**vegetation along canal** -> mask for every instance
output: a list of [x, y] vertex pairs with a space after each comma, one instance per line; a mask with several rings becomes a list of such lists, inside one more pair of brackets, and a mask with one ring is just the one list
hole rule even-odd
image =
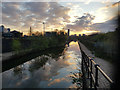
[[62, 52], [52, 53], [45, 54], [38, 56], [35, 58], [26, 62], [15, 67], [5, 71], [2, 73], [3, 81], [3, 88], [76, 88], [81, 87], [79, 82], [79, 86], [76, 82], [77, 79], [75, 78], [82, 78], [80, 77], [81, 67], [81, 55], [78, 44], [77, 42], [72, 42], [69, 44], [69, 48], [66, 44], [66, 46], [62, 51]]

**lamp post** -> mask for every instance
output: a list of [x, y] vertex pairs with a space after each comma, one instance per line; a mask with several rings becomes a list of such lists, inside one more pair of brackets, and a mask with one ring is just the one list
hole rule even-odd
[[43, 35], [45, 35], [45, 22], [43, 22]]

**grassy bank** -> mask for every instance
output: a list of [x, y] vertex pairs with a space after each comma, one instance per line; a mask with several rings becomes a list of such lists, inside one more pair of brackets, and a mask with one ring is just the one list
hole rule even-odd
[[[17, 55], [18, 54], [22, 52], [24, 52], [22, 53], [28, 52], [32, 50], [44, 50], [48, 48], [57, 47], [64, 46], [67, 39], [67, 34], [59, 33], [60, 34], [56, 34], [52, 36], [48, 36], [48, 37], [40, 35], [38, 36], [33, 36], [25, 38], [19, 38], [9, 39], [9, 42], [7, 39], [5, 43], [4, 41], [3, 49], [4, 52], [9, 50], [10, 51], [15, 51]], [[7, 45], [8, 42], [9, 44], [9, 46], [7, 46], [6, 45]], [[7, 47], [4, 48], [4, 46], [5, 46]]]
[[111, 62], [114, 62], [115, 56], [116, 58], [117, 48], [117, 32], [115, 31], [113, 32], [104, 33], [94, 34], [92, 35], [79, 37], [80, 42], [84, 44], [88, 49], [92, 51], [92, 53], [96, 56], [107, 60]]

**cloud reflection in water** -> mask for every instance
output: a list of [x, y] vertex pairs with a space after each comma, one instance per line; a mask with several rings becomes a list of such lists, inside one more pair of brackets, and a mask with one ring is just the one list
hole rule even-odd
[[[79, 52], [78, 46], [78, 44], [76, 43], [72, 43], [68, 48], [62, 55], [57, 58], [59, 60], [56, 60], [56, 58], [52, 58], [51, 56], [45, 55], [40, 56], [27, 62], [12, 69], [5, 72], [3, 72], [3, 88], [9, 87], [10, 88], [16, 87], [19, 88], [54, 88], [52, 87], [62, 88], [75, 87], [72, 83], [70, 76], [72, 73], [69, 72], [73, 72], [77, 71], [78, 68], [76, 59], [80, 60], [82, 60], [77, 57], [81, 54], [76, 52]], [[76, 51], [77, 49], [78, 51]]]

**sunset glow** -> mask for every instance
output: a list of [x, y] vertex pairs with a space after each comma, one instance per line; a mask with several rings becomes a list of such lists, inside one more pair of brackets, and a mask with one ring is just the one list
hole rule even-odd
[[[64, 29], [65, 31], [68, 29], [72, 29], [70, 33], [70, 35], [77, 34], [77, 35], [82, 34], [89, 34], [97, 32], [104, 32], [104, 30], [102, 30], [99, 28], [97, 27], [99, 27], [103, 28], [100, 26], [94, 26], [97, 25], [95, 24], [100, 25], [99, 23], [105, 23], [110, 20], [111, 20], [111, 17], [115, 17], [116, 15], [118, 3], [110, 2], [92, 2], [90, 1], [89, 3], [81, 2], [73, 2], [75, 3], [69, 2], [31, 2], [15, 2], [17, 3], [11, 2], [2, 2], [2, 24], [8, 28], [11, 28], [11, 30], [17, 30], [21, 32], [23, 32], [23, 34], [25, 34], [29, 33], [29, 28], [32, 27], [32, 32], [38, 32], [36, 31], [42, 32], [43, 30], [43, 23], [45, 20], [45, 31], [53, 31], [56, 29], [60, 30]], [[89, 29], [85, 29], [89, 27], [91, 28]], [[110, 30], [108, 29], [104, 29], [108, 31]], [[40, 12], [42, 13], [39, 13]]]
[[80, 33], [81, 35], [86, 34], [87, 35], [95, 33], [99, 33], [101, 31], [97, 31], [93, 30], [91, 31], [85, 30], [80, 31], [76, 32], [78, 31], [73, 32], [75, 31], [71, 31], [70, 35], [72, 35], [76, 34], [78, 37]]

